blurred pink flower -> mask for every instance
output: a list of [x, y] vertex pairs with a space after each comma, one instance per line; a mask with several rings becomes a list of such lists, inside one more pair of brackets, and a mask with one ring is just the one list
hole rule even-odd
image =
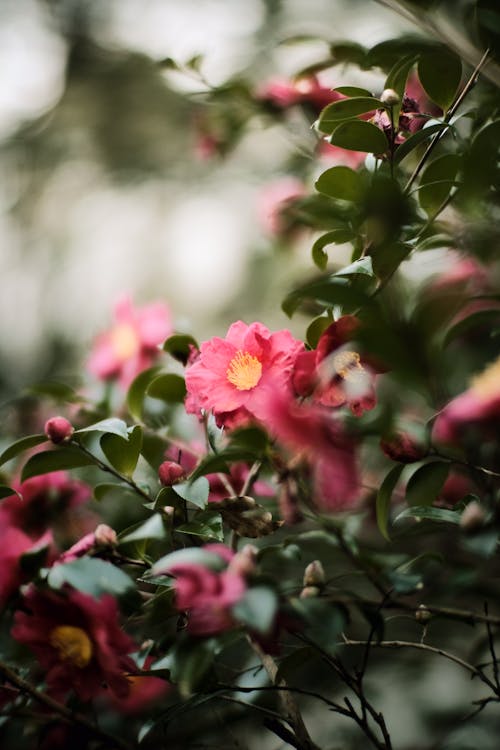
[[[128, 677], [129, 689], [128, 695], [120, 698], [115, 695], [110, 695], [110, 701], [113, 708], [120, 713], [125, 714], [136, 715], [140, 714], [151, 707], [167, 695], [172, 689], [171, 684], [165, 680], [158, 677], [147, 675], [142, 675], [140, 671], [136, 674]], [[154, 659], [150, 655], [145, 661], [143, 669], [146, 671], [150, 669]]]
[[87, 365], [90, 372], [101, 380], [117, 380], [125, 390], [140, 372], [152, 365], [159, 353], [159, 346], [172, 332], [172, 328], [170, 312], [166, 305], [160, 302], [147, 305], [141, 308], [134, 308], [130, 299], [124, 295], [116, 304], [114, 314], [114, 323], [108, 332], [100, 334], [96, 339]]
[[347, 405], [356, 416], [360, 416], [364, 411], [374, 408], [376, 401], [374, 387], [375, 375], [372, 369], [349, 344], [359, 327], [358, 319], [350, 315], [345, 315], [327, 327], [320, 337], [316, 350], [300, 352], [296, 359], [292, 380], [297, 394], [304, 397], [311, 396], [313, 400], [325, 406], [336, 407]]
[[50, 546], [52, 542], [52, 536], [49, 531], [35, 541], [17, 527], [2, 524], [0, 526], [0, 610], [2, 610], [7, 602], [18, 589], [22, 583], [26, 581], [26, 576], [20, 565], [20, 559], [25, 553]]
[[260, 225], [265, 233], [270, 236], [275, 237], [286, 235], [293, 227], [293, 223], [286, 215], [286, 211], [296, 199], [303, 197], [307, 193], [304, 184], [297, 178], [290, 176], [285, 176], [264, 186], [258, 197], [257, 204], [257, 214]]
[[474, 377], [469, 388], [447, 404], [439, 414], [434, 424], [433, 431], [433, 439], [439, 442], [456, 443], [460, 442], [464, 434], [464, 428], [473, 425], [481, 426], [482, 430], [487, 434], [490, 429], [498, 429], [500, 414], [500, 356], [480, 374]]
[[331, 102], [344, 98], [341, 94], [322, 84], [316, 76], [306, 76], [293, 80], [278, 78], [272, 78], [258, 88], [256, 95], [257, 99], [267, 102], [280, 109], [286, 109], [298, 104], [310, 105], [318, 113]]
[[331, 144], [325, 140], [321, 140], [318, 145], [317, 153], [322, 162], [328, 162], [328, 166], [346, 166], [355, 170], [364, 163], [367, 155], [365, 152], [354, 151], [342, 148]]
[[310, 468], [314, 493], [314, 501], [321, 510], [330, 511], [346, 510], [355, 506], [359, 495], [360, 486], [359, 474], [355, 443], [344, 431], [338, 420], [334, 419], [330, 411], [320, 406], [298, 403], [291, 394], [283, 390], [271, 389], [261, 395], [261, 410], [263, 414], [263, 421], [272, 435], [298, 458], [305, 460]]
[[68, 549], [58, 556], [56, 563], [67, 563], [77, 559], [85, 555], [99, 551], [112, 549], [117, 544], [117, 536], [115, 531], [110, 527], [105, 524], [100, 524], [94, 531], [85, 535]]
[[272, 334], [262, 323], [255, 322], [249, 325], [239, 321], [230, 326], [225, 339], [215, 337], [201, 345], [199, 359], [186, 370], [186, 385], [187, 389], [186, 410], [191, 413], [198, 413], [202, 410], [213, 412], [219, 424], [232, 425], [236, 422], [248, 421], [253, 417], [261, 419], [259, 392], [271, 384], [278, 388], [287, 388], [296, 356], [303, 348], [302, 342], [297, 341], [287, 329]]
[[98, 599], [70, 588], [63, 593], [36, 590], [32, 585], [24, 599], [24, 611], [16, 611], [14, 619], [14, 625], [11, 632], [14, 639], [28, 646], [35, 654], [46, 673], [47, 686], [50, 693], [62, 699], [72, 688], [81, 700], [88, 701], [107, 688], [114, 694], [120, 697], [127, 696], [130, 690], [127, 673], [136, 671], [135, 664], [128, 655], [137, 648], [132, 639], [121, 630], [118, 619], [118, 607], [115, 599], [110, 595], [103, 595]]

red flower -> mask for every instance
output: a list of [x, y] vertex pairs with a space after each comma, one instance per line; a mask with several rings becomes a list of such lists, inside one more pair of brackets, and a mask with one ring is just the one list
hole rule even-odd
[[103, 691], [103, 685], [118, 697], [125, 697], [129, 691], [129, 683], [126, 673], [136, 671], [134, 663], [127, 655], [136, 649], [134, 642], [121, 630], [118, 620], [118, 607], [115, 599], [107, 594], [98, 599], [72, 589], [62, 594], [48, 591], [41, 592], [31, 586], [24, 600], [26, 611], [16, 611], [11, 635], [18, 641], [27, 645], [36, 655], [41, 665], [46, 671], [46, 682], [51, 693], [63, 698], [69, 690], [74, 690], [80, 699], [87, 701]]
[[354, 336], [359, 326], [359, 321], [353, 316], [345, 315], [328, 327], [321, 336], [316, 350], [298, 353], [293, 374], [293, 384], [297, 394], [304, 397], [311, 396], [314, 401], [326, 406], [335, 407], [347, 405], [356, 416], [360, 416], [364, 411], [372, 409], [376, 403], [374, 384], [375, 377], [373, 372], [361, 358], [357, 351], [353, 350], [348, 344]]
[[116, 303], [114, 315], [115, 322], [109, 331], [100, 335], [96, 340], [88, 362], [88, 370], [101, 380], [117, 379], [124, 390], [138, 374], [152, 364], [159, 353], [158, 347], [172, 331], [170, 312], [164, 303], [154, 303], [135, 310], [129, 297], [123, 297]]
[[293, 229], [293, 221], [286, 215], [286, 211], [295, 201], [305, 195], [305, 185], [299, 180], [291, 176], [285, 176], [264, 186], [258, 197], [257, 208], [258, 220], [264, 232], [271, 237], [282, 237]]
[[[114, 695], [110, 695], [111, 705], [115, 710], [125, 715], [137, 715], [148, 709], [169, 693], [172, 688], [169, 682], [161, 678], [147, 675], [142, 675], [140, 671], [136, 674], [128, 677], [129, 687], [129, 694], [125, 697], [119, 698]], [[154, 660], [150, 655], [146, 660], [144, 666], [144, 670], [149, 670]]]
[[0, 610], [4, 608], [6, 603], [26, 579], [20, 564], [20, 558], [27, 552], [50, 545], [52, 541], [52, 535], [48, 532], [35, 542], [32, 538], [16, 527], [8, 525], [2, 525], [0, 529]]
[[255, 322], [249, 326], [239, 321], [231, 325], [225, 339], [216, 337], [202, 344], [199, 359], [186, 370], [187, 401], [186, 410], [191, 413], [198, 413], [202, 410], [213, 412], [219, 424], [232, 425], [246, 422], [253, 417], [261, 418], [259, 393], [272, 384], [278, 388], [287, 388], [295, 358], [303, 348], [303, 344], [292, 337], [287, 329], [272, 334], [263, 324]]

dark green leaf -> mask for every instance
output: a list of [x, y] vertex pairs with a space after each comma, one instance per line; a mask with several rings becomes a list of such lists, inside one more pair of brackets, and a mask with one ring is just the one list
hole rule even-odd
[[35, 384], [26, 389], [28, 393], [38, 396], [48, 396], [59, 402], [77, 403], [86, 400], [72, 388], [65, 384], [53, 381], [48, 381]]
[[448, 330], [444, 339], [443, 345], [446, 346], [454, 339], [463, 335], [477, 327], [489, 327], [500, 318], [500, 308], [492, 308], [475, 312], [462, 319]]
[[0, 499], [2, 499], [16, 495], [21, 499], [22, 499], [22, 497], [19, 492], [18, 492], [14, 489], [8, 486], [4, 485], [0, 485]]
[[119, 543], [122, 544], [128, 543], [134, 541], [138, 541], [146, 539], [164, 539], [166, 535], [164, 526], [163, 519], [160, 513], [156, 513], [145, 521], [135, 525], [134, 530], [128, 530], [119, 536]]
[[343, 630], [346, 623], [345, 610], [342, 608], [319, 598], [293, 599], [293, 608], [301, 617], [304, 621], [305, 625], [304, 630], [305, 635], [319, 647], [330, 653], [335, 651], [338, 637]]
[[312, 647], [308, 646], [296, 649], [280, 660], [275, 679], [275, 684], [279, 684], [281, 680], [295, 682], [298, 670], [302, 667], [311, 663], [317, 654]]
[[384, 479], [377, 494], [376, 507], [377, 522], [381, 534], [390, 542], [390, 537], [388, 531], [388, 521], [391, 504], [392, 493], [400, 477], [404, 467], [403, 465], [395, 465], [389, 472]]
[[119, 436], [126, 440], [128, 437], [128, 429], [126, 424], [123, 420], [116, 418], [108, 418], [75, 431], [75, 435], [87, 432], [94, 432], [92, 431], [107, 433]]
[[[335, 166], [322, 173], [316, 182], [315, 187], [317, 191], [332, 198], [355, 202], [361, 199], [365, 189], [365, 179], [361, 174], [345, 166]], [[337, 240], [338, 244], [349, 241], [352, 237], [352, 231], [339, 229], [335, 230], [342, 238], [342, 232], [346, 239]]]
[[142, 428], [137, 424], [128, 435], [128, 441], [116, 435], [107, 433], [103, 435], [100, 441], [101, 447], [106, 457], [112, 466], [119, 472], [127, 476], [132, 476], [137, 464], [142, 444]]
[[412, 53], [408, 53], [403, 59], [397, 61], [389, 72], [384, 85], [384, 89], [393, 89], [398, 95], [400, 102], [392, 107], [392, 114], [394, 123], [398, 123], [400, 114], [402, 102], [406, 86], [407, 79], [410, 71], [417, 61], [418, 57]]
[[191, 346], [199, 350], [199, 346], [197, 342], [192, 336], [185, 334], [174, 334], [167, 339], [162, 348], [175, 359], [185, 365], [187, 364], [191, 351]]
[[352, 97], [372, 97], [372, 92], [366, 89], [358, 87], [352, 86], [341, 86], [333, 89], [335, 91], [345, 96]]
[[372, 260], [370, 256], [366, 256], [335, 272], [333, 276], [338, 276], [345, 277], [354, 276], [358, 274], [365, 275], [373, 278]]
[[395, 523], [405, 518], [425, 519], [433, 521], [460, 524], [461, 513], [440, 508], [423, 506], [413, 506], [406, 509], [396, 517], [394, 523]]
[[278, 598], [274, 590], [263, 586], [256, 586], [247, 590], [243, 598], [232, 608], [232, 612], [235, 618], [250, 629], [262, 634], [268, 634], [273, 626], [278, 607]]
[[190, 564], [201, 565], [215, 571], [220, 571], [226, 566], [226, 562], [217, 554], [204, 549], [200, 547], [191, 547], [174, 551], [160, 558], [153, 566], [151, 570], [152, 575], [167, 574], [169, 570], [178, 565]]
[[126, 492], [133, 493], [131, 487], [125, 484], [111, 483], [103, 483], [94, 487], [94, 491], [93, 493], [96, 500], [99, 501], [103, 500], [106, 496], [113, 492], [120, 493]]
[[445, 111], [449, 108], [455, 97], [462, 78], [462, 64], [460, 58], [448, 48], [443, 48], [423, 54], [418, 63], [418, 73], [420, 81], [429, 98]]
[[109, 562], [97, 558], [83, 557], [77, 560], [64, 564], [56, 564], [50, 569], [47, 580], [50, 586], [55, 589], [61, 589], [66, 583], [78, 590], [96, 597], [109, 593], [115, 596], [121, 596], [134, 587], [134, 582], [126, 573]]
[[397, 164], [401, 163], [416, 147], [436, 134], [451, 127], [448, 123], [436, 123], [431, 125], [425, 126], [407, 138], [404, 142], [397, 146], [394, 155], [394, 163]]
[[14, 458], [21, 453], [45, 442], [47, 442], [47, 437], [44, 435], [38, 434], [25, 437], [13, 443], [4, 450], [0, 456], [0, 465], [2, 465], [13, 458]]
[[208, 500], [210, 488], [208, 480], [203, 475], [193, 481], [190, 481], [176, 484], [172, 487], [176, 494], [183, 499], [190, 502], [199, 508], [204, 509], [206, 506]]
[[341, 42], [336, 42], [330, 45], [330, 53], [336, 64], [351, 64], [363, 67], [365, 63], [366, 49], [359, 44], [348, 41], [343, 41]]
[[146, 390], [146, 394], [151, 397], [170, 403], [183, 403], [186, 393], [186, 388], [184, 378], [178, 375], [169, 373], [160, 375], [153, 380], [148, 386]]
[[285, 313], [290, 316], [295, 312], [300, 305], [302, 301], [310, 299], [327, 306], [339, 305], [345, 308], [344, 312], [352, 311], [358, 307], [367, 305], [370, 301], [369, 296], [359, 288], [354, 288], [350, 280], [341, 276], [332, 275], [323, 280], [310, 283], [290, 293], [285, 299], [282, 304], [282, 308]]
[[66, 446], [57, 449], [41, 452], [32, 456], [23, 467], [21, 477], [22, 482], [29, 478], [54, 471], [77, 468], [91, 465], [96, 463], [95, 459], [85, 454], [76, 448], [70, 446]]
[[207, 510], [196, 514], [193, 519], [189, 522], [177, 527], [176, 532], [187, 534], [200, 537], [204, 540], [211, 541], [215, 540], [220, 542], [224, 542], [224, 535], [221, 515], [217, 512]]
[[372, 123], [364, 121], [353, 120], [343, 123], [336, 128], [328, 140], [333, 145], [350, 150], [372, 153], [376, 155], [380, 155], [387, 152], [389, 145], [384, 132]]
[[335, 101], [323, 109], [320, 115], [317, 126], [320, 131], [324, 133], [332, 133], [338, 125], [340, 121], [350, 120], [362, 114], [376, 110], [384, 107], [383, 103], [379, 100], [370, 96], [368, 97], [358, 97], [342, 99]]
[[441, 206], [443, 202], [449, 195], [454, 185], [461, 161], [460, 155], [455, 154], [444, 154], [433, 161], [429, 164], [422, 175], [418, 193], [420, 205], [429, 216], [433, 216]]
[[415, 471], [410, 478], [407, 484], [406, 491], [406, 500], [409, 505], [413, 507], [431, 506], [437, 498], [448, 475], [450, 468], [450, 463], [441, 461], [432, 461], [422, 466]]
[[323, 315], [316, 318], [309, 325], [306, 332], [306, 340], [308, 344], [312, 349], [316, 348], [321, 335], [332, 322], [331, 319]]
[[142, 372], [136, 377], [130, 386], [127, 395], [127, 407], [132, 417], [140, 422], [142, 415], [143, 404], [147, 389], [149, 385], [158, 375], [161, 371], [162, 367], [156, 366]]

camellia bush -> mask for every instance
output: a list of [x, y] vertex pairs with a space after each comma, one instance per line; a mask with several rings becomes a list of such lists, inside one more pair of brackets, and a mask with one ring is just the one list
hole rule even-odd
[[[81, 390], [54, 382], [36, 387], [35, 434], [6, 435], [0, 459], [1, 748], [87, 748], [292, 747], [298, 750], [498, 748], [500, 725], [498, 536], [500, 529], [500, 162], [500, 12], [494, 0], [462, 3], [406, 2], [395, 6], [414, 23], [415, 32], [368, 47], [346, 40], [326, 40], [329, 54], [290, 80], [230, 81], [198, 97], [193, 125], [202, 158], [223, 158], [255, 123], [297, 127], [298, 118], [315, 142], [315, 156], [263, 192], [261, 214], [281, 253], [310, 233], [311, 266], [280, 303], [302, 337], [259, 320], [238, 320], [203, 343], [179, 328], [164, 302], [136, 306], [124, 296], [88, 356]], [[196, 75], [201, 63], [166, 60], [164, 67]], [[375, 73], [382, 83], [376, 91], [367, 82]], [[287, 42], [307, 45], [307, 36]]]

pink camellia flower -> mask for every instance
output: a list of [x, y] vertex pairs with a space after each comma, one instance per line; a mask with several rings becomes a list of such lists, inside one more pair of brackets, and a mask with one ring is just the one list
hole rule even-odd
[[488, 435], [489, 429], [497, 431], [500, 417], [500, 356], [480, 374], [474, 377], [469, 388], [446, 405], [439, 414], [434, 424], [433, 431], [433, 439], [439, 442], [454, 443], [460, 442], [464, 435], [464, 428], [471, 426], [481, 426], [483, 435]]
[[[245, 594], [247, 587], [245, 579], [240, 574], [227, 569], [213, 570], [201, 564], [184, 562], [171, 565], [164, 571], [175, 578], [175, 605], [179, 611], [187, 611], [189, 616], [187, 630], [194, 635], [211, 635], [222, 632], [232, 627], [236, 624], [230, 610]], [[223, 544], [206, 545], [204, 549], [218, 556], [225, 563], [229, 563], [235, 554]]]
[[35, 541], [17, 527], [8, 525], [0, 525], [0, 612], [7, 602], [26, 580], [26, 576], [21, 567], [21, 558], [25, 553], [48, 547], [52, 544], [52, 536], [50, 532], [46, 532], [42, 537]]
[[[156, 704], [170, 692], [172, 688], [171, 684], [165, 680], [158, 677], [147, 675], [142, 675], [139, 670], [137, 673], [128, 677], [129, 687], [129, 692], [127, 696], [120, 698], [115, 695], [110, 695], [110, 701], [113, 708], [120, 713], [126, 715], [139, 715]], [[145, 661], [143, 669], [146, 671], [150, 669], [154, 659], [150, 656]]]
[[57, 471], [33, 477], [22, 482], [16, 481], [12, 482], [12, 486], [21, 496], [13, 495], [4, 499], [0, 506], [0, 523], [8, 523], [21, 529], [33, 538], [41, 535], [53, 521], [59, 521], [64, 514], [89, 501], [91, 497], [91, 489], [86, 483], [72, 478], [64, 471]]
[[367, 154], [364, 152], [350, 150], [331, 144], [326, 140], [321, 140], [318, 145], [317, 154], [322, 162], [327, 162], [329, 166], [346, 166], [355, 170], [365, 162]]
[[330, 511], [346, 510], [355, 506], [360, 491], [359, 474], [355, 443], [344, 431], [341, 424], [333, 418], [331, 412], [323, 407], [312, 404], [299, 404], [290, 393], [273, 389], [261, 394], [263, 420], [271, 434], [275, 436], [280, 443], [294, 454], [294, 461], [301, 459], [308, 463], [311, 473], [315, 503], [321, 510]]
[[186, 409], [189, 413], [213, 412], [219, 425], [233, 426], [254, 418], [261, 419], [259, 392], [273, 384], [276, 388], [287, 388], [296, 356], [305, 346], [294, 338], [287, 329], [272, 334], [262, 323], [255, 322], [249, 325], [239, 321], [230, 326], [225, 339], [217, 337], [201, 344], [199, 360], [187, 368], [186, 375], [187, 398]]
[[159, 346], [172, 332], [170, 313], [166, 305], [160, 302], [147, 305], [141, 308], [134, 308], [129, 297], [122, 297], [116, 304], [114, 314], [114, 323], [109, 331], [98, 336], [94, 344], [88, 363], [88, 370], [101, 380], [117, 380], [123, 389], [127, 388], [135, 377], [154, 362], [159, 353]]
[[290, 176], [285, 176], [265, 186], [258, 197], [257, 206], [257, 214], [260, 225], [265, 233], [272, 237], [284, 236], [293, 229], [293, 222], [286, 214], [287, 210], [292, 206], [294, 201], [302, 197], [307, 193], [304, 184], [297, 178]]
[[359, 320], [352, 315], [346, 315], [327, 327], [320, 337], [316, 350], [300, 352], [296, 359], [292, 381], [297, 394], [304, 397], [311, 396], [313, 400], [325, 406], [336, 407], [347, 405], [356, 416], [360, 416], [364, 411], [372, 409], [376, 403], [374, 387], [375, 375], [372, 369], [349, 344], [359, 328]]
[[44, 428], [45, 434], [52, 443], [57, 444], [68, 442], [71, 438], [74, 432], [74, 429], [71, 423], [65, 418], [60, 416], [55, 416], [46, 421]]
[[259, 88], [256, 95], [261, 101], [267, 102], [279, 109], [285, 110], [293, 106], [300, 104], [311, 106], [317, 114], [330, 103], [346, 97], [322, 84], [316, 76], [307, 76], [291, 81], [287, 79], [273, 78]]
[[117, 543], [117, 534], [112, 528], [105, 524], [100, 524], [94, 531], [87, 534], [58, 557], [55, 563], [67, 563], [77, 559], [87, 554], [113, 548]]
[[14, 619], [14, 625], [11, 632], [14, 639], [28, 646], [35, 654], [46, 673], [47, 686], [50, 693], [62, 699], [70, 690], [74, 690], [81, 700], [88, 701], [107, 689], [119, 697], [125, 697], [130, 691], [127, 673], [134, 673], [136, 669], [134, 661], [127, 655], [138, 648], [119, 626], [117, 601], [110, 595], [103, 595], [98, 599], [74, 589], [68, 589], [61, 593], [37, 590], [33, 585], [24, 598], [24, 611], [16, 611]]

